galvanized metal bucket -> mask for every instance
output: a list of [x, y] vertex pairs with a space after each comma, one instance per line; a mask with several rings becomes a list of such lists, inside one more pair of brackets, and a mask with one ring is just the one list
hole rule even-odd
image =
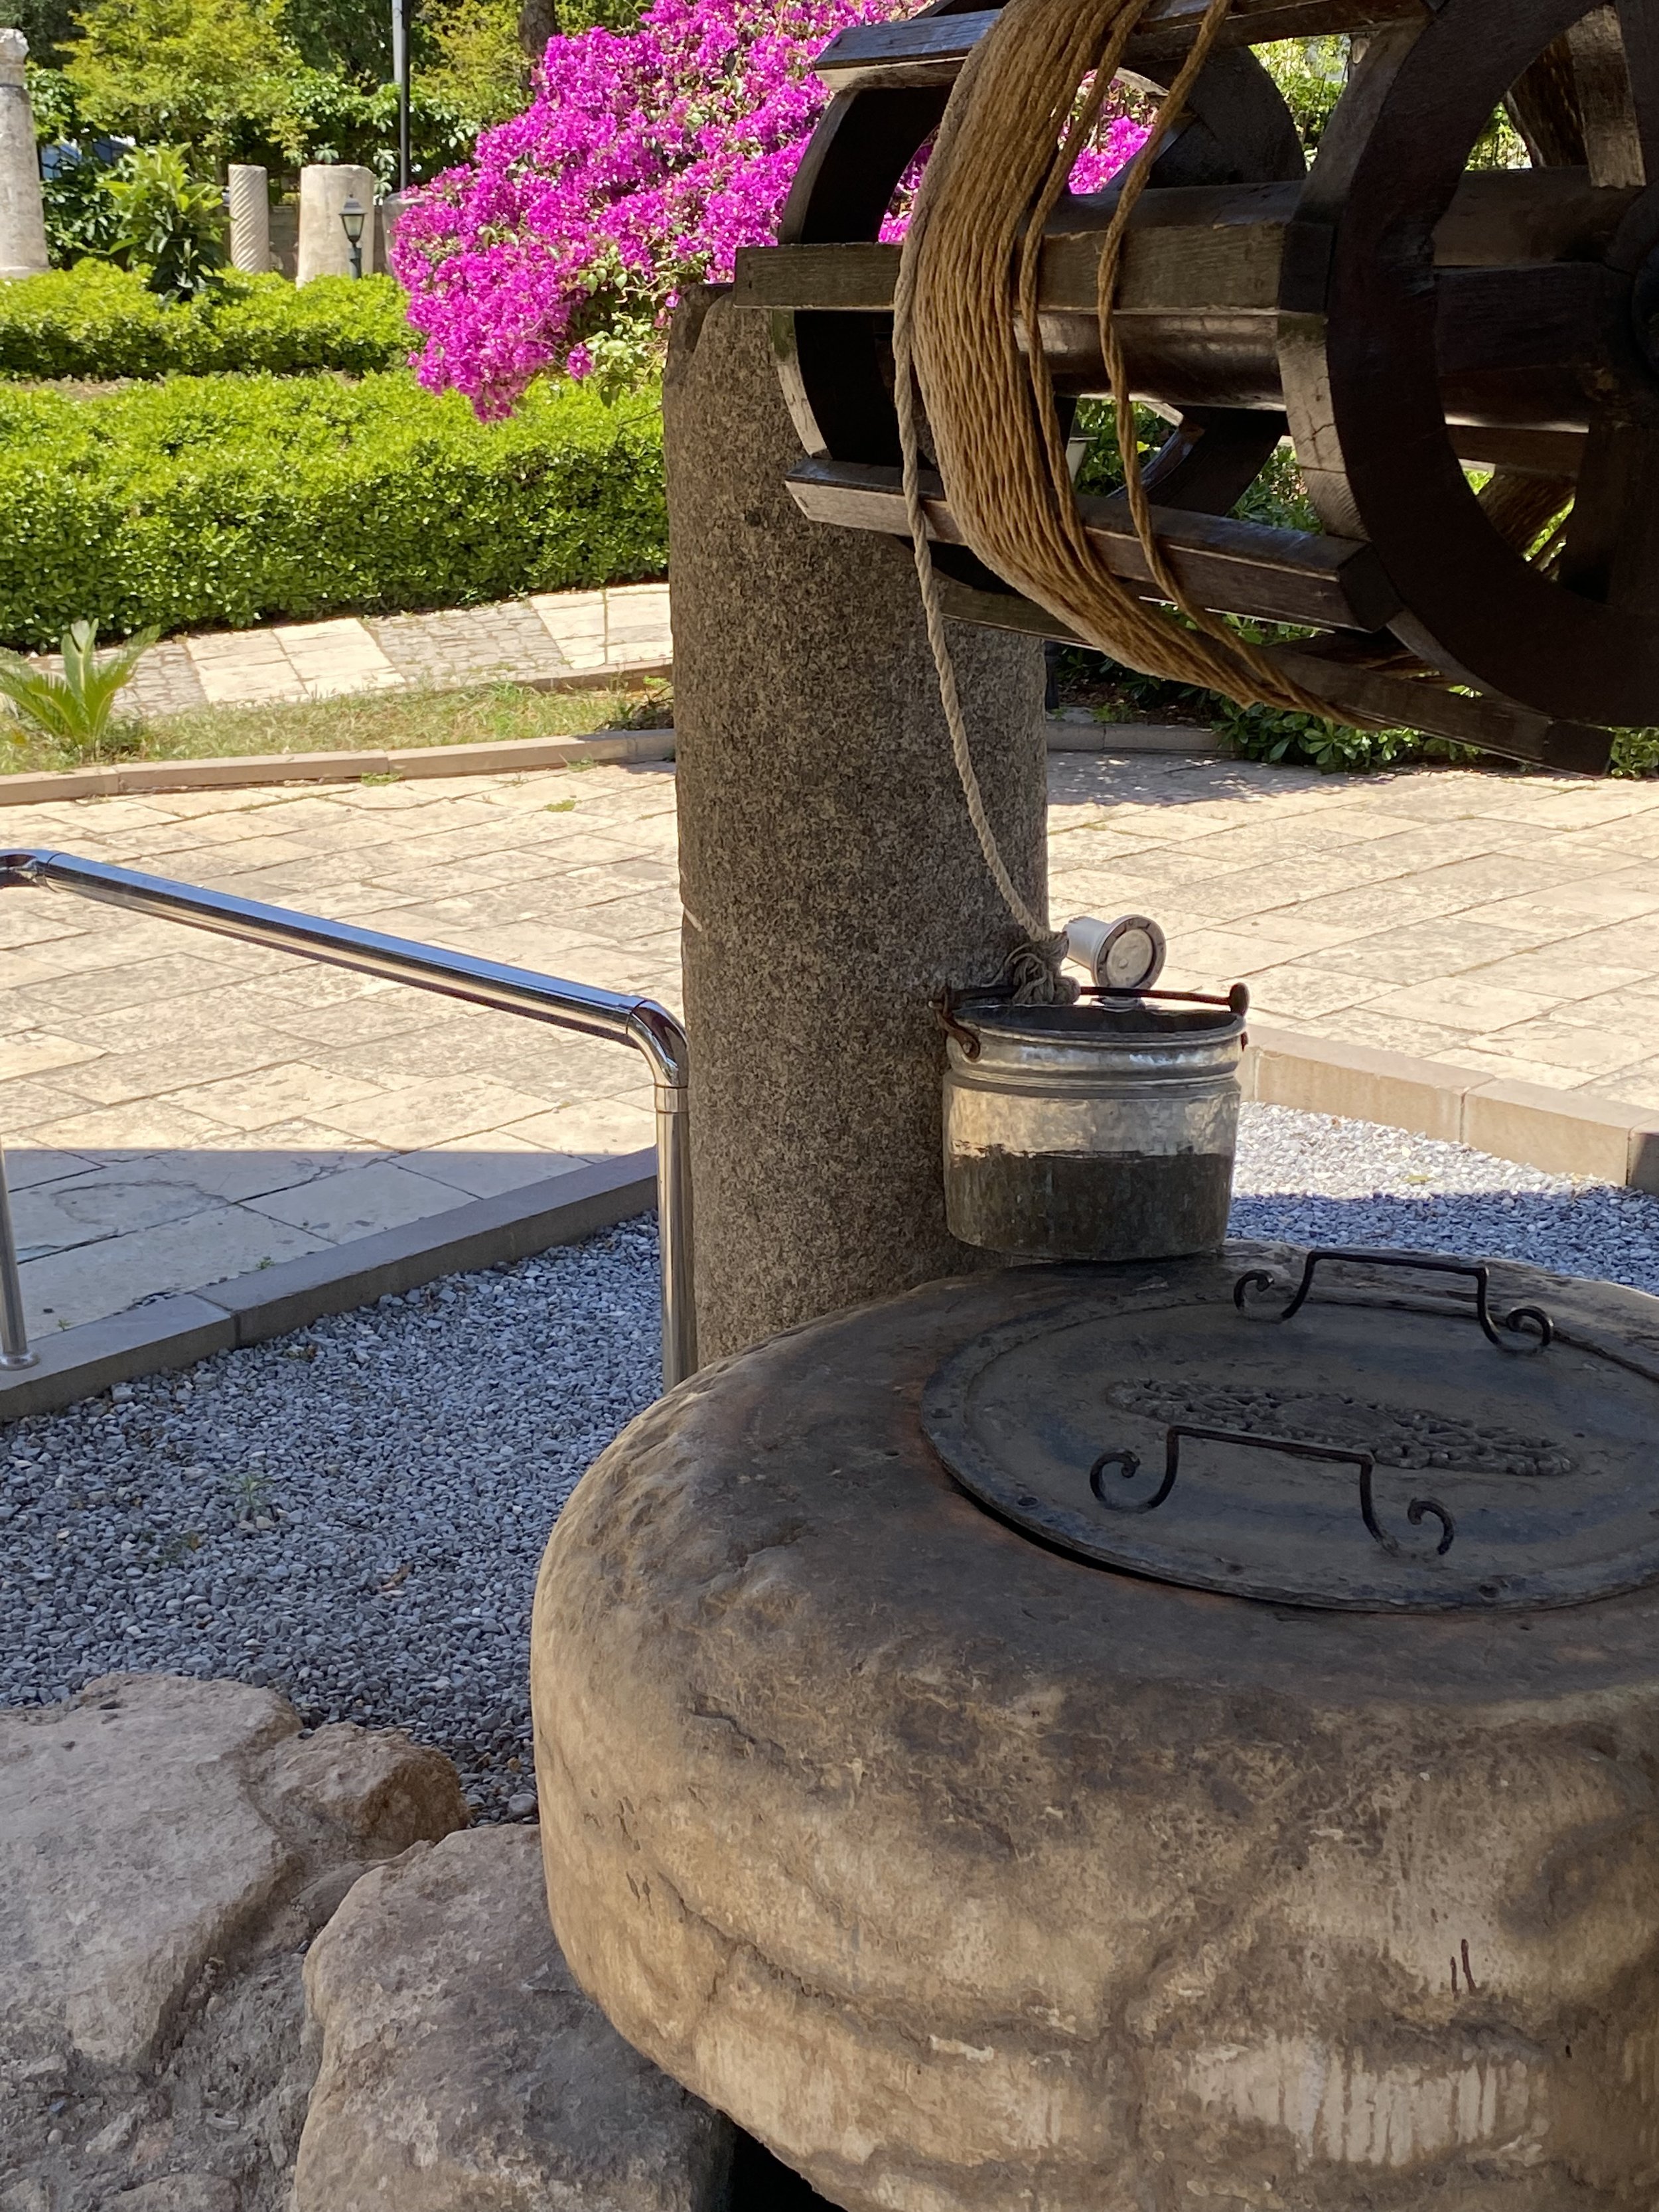
[[947, 1224], [960, 1240], [1000, 1253], [1040, 1259], [1108, 1261], [1181, 1256], [1218, 1249], [1225, 1238], [1236, 1146], [1240, 1065], [1248, 994], [1239, 985], [1226, 1002], [1177, 994], [1087, 994], [1073, 1006], [1017, 1007], [1000, 1000], [959, 1000], [951, 1010], [943, 1100]]

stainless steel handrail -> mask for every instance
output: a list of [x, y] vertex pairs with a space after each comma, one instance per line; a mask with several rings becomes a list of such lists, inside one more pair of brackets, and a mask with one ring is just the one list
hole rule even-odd
[[[692, 1269], [693, 1243], [685, 1034], [672, 1015], [652, 999], [627, 996], [321, 918], [55, 852], [27, 848], [0, 851], [0, 886], [44, 886], [362, 972], [620, 1043], [641, 1052], [651, 1068], [655, 1097], [664, 1384], [668, 1389], [696, 1370], [697, 1361]], [[6, 1325], [0, 1365], [27, 1360], [27, 1342], [11, 1343], [12, 1314], [21, 1333], [21, 1312], [9, 1211], [0, 1205], [0, 1324]]]

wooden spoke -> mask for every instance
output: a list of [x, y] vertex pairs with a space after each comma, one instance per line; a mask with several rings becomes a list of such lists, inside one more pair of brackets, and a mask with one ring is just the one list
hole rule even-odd
[[1639, 187], [1659, 176], [1659, 83], [1655, 82], [1654, 26], [1647, 0], [1623, 0], [1623, 4], [1595, 7], [1567, 31], [1565, 44], [1571, 58], [1585, 158], [1593, 184], [1604, 187]]
[[1522, 138], [1534, 168], [1578, 168], [1589, 166], [1583, 118], [1579, 107], [1573, 53], [1565, 37], [1555, 40], [1511, 88], [1505, 102], [1511, 118]]
[[1641, 149], [1644, 183], [1659, 181], [1659, 12], [1650, 0], [1618, 0], [1617, 14], [1628, 81], [1627, 95], [1634, 112], [1636, 134]]
[[1582, 596], [1659, 626], [1659, 427], [1607, 422], [1591, 428], [1561, 563], [1560, 582]]

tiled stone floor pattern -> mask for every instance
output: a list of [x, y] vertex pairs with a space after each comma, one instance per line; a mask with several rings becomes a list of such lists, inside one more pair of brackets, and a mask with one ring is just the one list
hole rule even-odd
[[[652, 1090], [641, 1060], [628, 1049], [44, 890], [13, 892], [0, 906], [0, 1103], [31, 1332], [69, 1327], [172, 1289], [193, 1288], [653, 1143]], [[51, 846], [672, 1001], [679, 986], [672, 770], [658, 767], [348, 787], [172, 794], [9, 810], [8, 831], [16, 843]]]
[[[47, 1331], [400, 1223], [653, 1141], [649, 1086], [629, 1051], [52, 894], [17, 890], [0, 902], [0, 1125], [9, 1150], [31, 1328]], [[1347, 780], [1208, 759], [1051, 756], [1053, 912], [1151, 912], [1171, 937], [1170, 981], [1208, 988], [1245, 977], [1263, 1016], [1286, 1027], [1438, 1057], [1492, 1073], [1659, 1104], [1659, 786], [1443, 771]], [[643, 766], [354, 787], [161, 795], [9, 810], [9, 836], [319, 912], [677, 1004], [678, 945], [672, 772]]]
[[129, 710], [150, 718], [210, 705], [247, 706], [415, 686], [452, 689], [485, 681], [590, 678], [662, 666], [671, 656], [666, 584], [646, 584], [588, 592], [543, 594], [480, 607], [384, 617], [349, 618], [203, 634], [163, 641], [144, 658], [122, 698]]
[[1212, 988], [1243, 978], [1261, 1015], [1287, 1029], [1445, 1060], [1486, 1074], [1659, 1106], [1659, 784], [1452, 770], [1332, 778], [1231, 761], [1051, 756], [1051, 903], [1057, 920], [1078, 911], [1148, 911], [1171, 940], [1166, 981], [1175, 988]]

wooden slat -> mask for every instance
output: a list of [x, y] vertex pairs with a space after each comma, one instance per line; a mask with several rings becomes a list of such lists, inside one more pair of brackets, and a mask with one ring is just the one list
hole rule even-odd
[[1584, 431], [1511, 426], [1471, 426], [1455, 423], [1448, 427], [1453, 447], [1459, 459], [1474, 465], [1559, 479], [1575, 478], [1582, 463], [1585, 445]]
[[[948, 15], [923, 15], [896, 22], [850, 27], [830, 44], [814, 66], [822, 81], [838, 92], [952, 82], [967, 55], [998, 18], [995, 9]], [[1369, 27], [1419, 13], [1419, 0], [1237, 0], [1221, 36], [1228, 45], [1259, 44], [1279, 39]], [[1131, 71], [1182, 52], [1206, 14], [1206, 0], [1154, 0], [1126, 59]]]
[[[1631, 193], [1594, 191], [1577, 176], [1548, 171], [1472, 176], [1462, 187], [1436, 238], [1443, 286], [1462, 289], [1462, 302], [1449, 298], [1443, 316], [1465, 321], [1504, 315], [1533, 329], [1542, 313], [1561, 325], [1584, 316], [1614, 281], [1595, 258], [1632, 203]], [[1294, 219], [1299, 185], [1267, 185], [1150, 190], [1138, 204], [1127, 242], [1116, 305], [1123, 313], [1278, 312], [1285, 234]], [[890, 307], [898, 266], [899, 246], [854, 241], [741, 249], [737, 257], [735, 296], [740, 305], [781, 309], [882, 312]], [[1041, 296], [1045, 308], [1093, 313], [1104, 210], [1074, 201], [1063, 204], [1045, 244]]]
[[1596, 775], [1605, 774], [1611, 757], [1612, 732], [1593, 726], [1558, 720], [1504, 699], [1446, 691], [1431, 683], [1333, 662], [1288, 647], [1272, 649], [1271, 655], [1304, 689], [1340, 708], [1367, 714], [1376, 720], [1447, 739], [1496, 756], [1567, 772]]
[[[1557, 721], [1504, 700], [1449, 693], [1431, 684], [1318, 657], [1315, 653], [1276, 647], [1273, 656], [1306, 690], [1329, 702], [1334, 709], [1368, 713], [1379, 721], [1443, 738], [1501, 757], [1565, 772], [1597, 775], [1606, 774], [1611, 754], [1611, 732], [1593, 726]], [[943, 586], [943, 608], [949, 619], [1075, 644], [1083, 642], [1067, 625], [1023, 595], [981, 591], [948, 579]]]
[[1441, 271], [1437, 282], [1436, 352], [1440, 374], [1449, 376], [1480, 372], [1558, 366], [1604, 352], [1609, 320], [1628, 291], [1613, 271], [1596, 263], [1561, 263]]
[[[1191, 599], [1218, 611], [1320, 629], [1379, 629], [1399, 608], [1399, 601], [1370, 547], [1328, 537], [1280, 530], [1186, 511], [1153, 507], [1155, 526], [1175, 575]], [[902, 536], [908, 534], [899, 472], [891, 468], [811, 459], [799, 465], [786, 479], [801, 512], [817, 521]], [[1110, 571], [1127, 581], [1151, 586], [1151, 571], [1125, 506], [1118, 500], [1085, 497], [1078, 501], [1087, 533]], [[936, 476], [924, 479], [930, 534], [944, 543], [964, 543]]]

